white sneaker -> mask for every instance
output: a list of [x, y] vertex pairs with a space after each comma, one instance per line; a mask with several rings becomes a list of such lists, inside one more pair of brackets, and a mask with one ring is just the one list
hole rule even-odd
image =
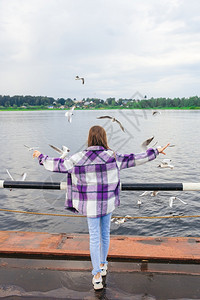
[[92, 282], [95, 290], [103, 289], [102, 279], [101, 275], [97, 280], [95, 277], [93, 277]]
[[107, 274], [107, 264], [104, 264], [103, 268], [102, 266], [101, 269], [101, 276], [106, 276]]

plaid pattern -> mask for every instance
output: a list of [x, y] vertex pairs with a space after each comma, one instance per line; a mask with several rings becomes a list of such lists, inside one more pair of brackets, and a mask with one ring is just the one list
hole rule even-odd
[[78, 212], [89, 217], [94, 217], [103, 216], [113, 211], [116, 207], [120, 205], [119, 193], [120, 191], [120, 182], [119, 171], [123, 169], [136, 166], [155, 159], [158, 154], [158, 150], [150, 148], [146, 152], [138, 154], [125, 154], [115, 153], [109, 149], [107, 150], [100, 146], [93, 146], [66, 159], [54, 158], [50, 158], [41, 154], [38, 159], [40, 164], [44, 166], [46, 169], [54, 172], [67, 173], [67, 182], [68, 186], [66, 196], [65, 207], [74, 212]]

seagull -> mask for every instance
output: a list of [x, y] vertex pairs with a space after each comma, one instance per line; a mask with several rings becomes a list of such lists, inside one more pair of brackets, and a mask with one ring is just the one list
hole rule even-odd
[[83, 77], [76, 76], [75, 80], [82, 80], [82, 84], [84, 84], [85, 81]]
[[154, 138], [154, 136], [151, 137], [143, 142], [141, 145], [141, 146], [144, 151], [147, 150], [148, 145], [149, 145]]
[[119, 218], [121, 219], [117, 219], [115, 222], [115, 224], [121, 224], [125, 222], [126, 220], [126, 218]]
[[117, 122], [122, 130], [123, 131], [125, 132], [125, 130], [120, 121], [119, 121], [115, 118], [111, 116], [100, 116], [102, 117], [97, 117], [97, 119], [102, 119], [107, 118], [111, 120], [113, 122]]
[[138, 199], [137, 203], [139, 207], [140, 207], [142, 203], [141, 199]]
[[158, 193], [158, 191], [147, 191], [143, 192], [140, 196], [145, 196], [149, 194], [151, 194], [151, 196], [156, 196]]
[[121, 224], [125, 222], [126, 221], [126, 217], [130, 217], [131, 216], [127, 216], [123, 218], [119, 217], [113, 217], [111, 218], [111, 222], [114, 222], [116, 224]]
[[126, 216], [122, 218], [120, 217], [113, 217], [111, 218], [111, 222], [114, 222], [115, 224], [119, 224], [118, 225], [123, 223], [130, 219], [132, 217], [130, 215], [126, 215]]
[[161, 112], [157, 111], [153, 111], [152, 114], [154, 116], [158, 114], [161, 114]]
[[65, 115], [68, 119], [68, 123], [69, 121], [71, 123], [72, 122], [72, 118], [73, 112], [75, 108], [75, 106], [73, 106], [70, 110], [65, 113]]
[[[24, 173], [20, 175], [22, 176], [19, 178], [19, 181], [24, 181], [27, 175], [28, 174]], [[12, 181], [15, 181], [15, 179], [11, 176], [10, 172], [6, 169], [7, 172]]]
[[48, 145], [55, 150], [57, 152], [61, 154], [60, 158], [63, 159], [67, 156], [70, 150], [66, 146], [62, 146], [62, 149], [61, 149], [50, 144]]
[[168, 168], [173, 169], [174, 167], [174, 166], [170, 164], [171, 160], [172, 159], [163, 159], [163, 160], [159, 166], [158, 164], [158, 167], [163, 168]]
[[174, 200], [178, 200], [184, 204], [188, 204], [179, 198], [177, 197], [172, 196], [174, 197], [170, 197], [169, 202], [169, 206], [172, 207], [173, 206], [173, 202]]
[[[27, 174], [26, 173], [22, 173], [20, 178], [19, 181], [25, 181]], [[6, 168], [7, 173], [11, 179], [12, 181], [16, 181], [15, 180], [7, 169]], [[12, 189], [9, 190], [12, 191]]]
[[28, 147], [28, 151], [35, 151], [33, 150], [40, 148], [38, 147], [30, 147], [26, 145], [24, 145], [27, 149]]
[[[169, 147], [175, 147], [177, 145], [173, 144], [171, 144], [167, 147], [171, 148]], [[163, 148], [165, 146], [159, 146], [161, 145], [157, 146], [157, 148]]]

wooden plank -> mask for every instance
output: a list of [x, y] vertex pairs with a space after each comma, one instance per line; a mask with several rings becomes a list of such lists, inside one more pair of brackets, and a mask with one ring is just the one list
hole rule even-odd
[[[157, 261], [188, 261], [198, 263], [200, 263], [200, 238], [196, 237], [159, 237], [115, 236], [111, 236], [111, 242], [108, 256], [109, 258], [118, 260], [123, 259]], [[6, 231], [0, 231], [0, 256], [6, 255], [14, 257], [18, 255], [25, 256], [31, 255], [32, 256], [37, 255], [45, 258], [49, 256], [57, 257], [61, 256], [68, 257], [84, 257], [89, 259], [90, 255], [89, 250], [89, 236], [86, 234], [65, 234], [63, 233], [55, 234], [40, 232], [7, 231]]]

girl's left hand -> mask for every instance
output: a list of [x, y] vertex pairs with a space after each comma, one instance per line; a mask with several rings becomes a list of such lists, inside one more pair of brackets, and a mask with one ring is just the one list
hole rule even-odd
[[171, 144], [169, 142], [167, 145], [161, 148], [157, 148], [159, 153], [161, 153], [165, 155], [167, 154], [163, 151]]
[[33, 153], [33, 158], [38, 157], [39, 157], [41, 153], [37, 150], [36, 149]]

